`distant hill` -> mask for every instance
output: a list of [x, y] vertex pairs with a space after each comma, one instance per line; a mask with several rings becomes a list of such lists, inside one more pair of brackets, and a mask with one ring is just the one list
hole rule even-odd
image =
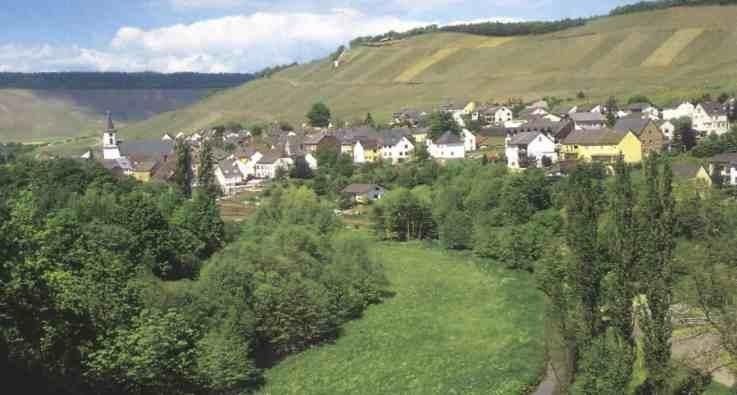
[[252, 124], [265, 121], [285, 120], [300, 124], [309, 106], [317, 100], [324, 100], [339, 119], [363, 119], [368, 111], [378, 120], [387, 120], [392, 112], [405, 107], [431, 109], [446, 100], [462, 102], [471, 99], [503, 101], [511, 97], [534, 99], [548, 95], [572, 99], [580, 90], [591, 100], [605, 100], [610, 94], [625, 98], [635, 94], [645, 94], [662, 101], [704, 93], [737, 90], [737, 6], [701, 6], [697, 7], [679, 7], [592, 19], [582, 26], [543, 35], [496, 37], [444, 32], [427, 33], [405, 39], [352, 48], [341, 59], [341, 66], [335, 70], [330, 58], [291, 68], [262, 79], [215, 94], [191, 106], [130, 125], [122, 131], [129, 136], [158, 136], [164, 131], [194, 130], [231, 121]]
[[190, 73], [161, 74], [157, 73], [105, 73], [83, 72], [59, 73], [0, 73], [0, 141], [43, 142], [63, 140], [95, 133], [101, 127], [105, 112], [109, 110], [113, 111], [115, 119], [121, 123], [140, 121], [163, 112], [171, 111], [192, 104], [216, 91], [236, 86], [270, 73], [275, 70], [267, 70], [261, 73], [245, 74], [212, 74]]

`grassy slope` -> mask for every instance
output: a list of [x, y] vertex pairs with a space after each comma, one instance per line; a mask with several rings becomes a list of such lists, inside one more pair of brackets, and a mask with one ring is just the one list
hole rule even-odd
[[103, 117], [94, 115], [84, 111], [67, 101], [42, 97], [30, 91], [24, 90], [0, 90], [0, 142], [14, 141], [27, 142], [45, 142], [62, 140], [73, 137], [92, 134], [103, 127]]
[[231, 120], [248, 123], [281, 119], [300, 123], [309, 105], [318, 100], [325, 100], [340, 119], [362, 118], [370, 110], [378, 120], [386, 120], [393, 111], [406, 106], [430, 109], [444, 99], [466, 100], [470, 99], [499, 100], [520, 96], [531, 99], [546, 95], [573, 97], [581, 89], [594, 99], [604, 99], [612, 94], [627, 97], [635, 93], [644, 93], [663, 100], [692, 95], [704, 91], [734, 90], [737, 79], [737, 25], [737, 6], [681, 8], [599, 19], [579, 28], [542, 36], [514, 38], [510, 40], [451, 33], [440, 33], [415, 37], [385, 48], [361, 47], [351, 51], [345, 64], [335, 71], [326, 59], [286, 70], [269, 78], [226, 91], [185, 109], [160, 115], [145, 122], [133, 125], [124, 131], [131, 137], [160, 135], [164, 130], [192, 130]]
[[543, 300], [527, 274], [500, 270], [485, 274], [472, 264], [461, 260], [459, 256], [422, 248], [419, 244], [387, 244], [378, 249], [396, 296], [368, 309], [364, 317], [346, 325], [345, 332], [334, 344], [324, 345], [289, 358], [267, 372], [263, 394], [517, 394], [536, 382], [544, 369]]

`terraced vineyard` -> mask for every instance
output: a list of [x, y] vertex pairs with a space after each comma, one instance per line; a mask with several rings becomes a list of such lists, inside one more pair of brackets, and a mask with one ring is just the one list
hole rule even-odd
[[157, 136], [164, 130], [192, 130], [228, 121], [236, 121], [248, 124], [261, 121], [286, 120], [300, 124], [309, 105], [323, 99], [340, 119], [362, 119], [368, 111], [378, 120], [387, 120], [392, 112], [404, 107], [432, 108], [444, 100], [505, 100], [510, 97], [538, 98], [545, 95], [573, 97], [581, 90], [593, 99], [604, 99], [613, 94], [625, 98], [640, 92], [663, 101], [699, 94], [705, 91], [737, 90], [737, 6], [679, 8], [597, 19], [581, 27], [542, 36], [507, 37], [489, 37], [452, 33], [438, 33], [423, 35], [381, 46], [365, 46], [351, 49], [337, 69], [326, 59], [285, 70], [268, 79], [260, 80], [220, 93], [188, 108], [164, 114], [142, 123], [132, 125], [123, 132], [129, 136]]

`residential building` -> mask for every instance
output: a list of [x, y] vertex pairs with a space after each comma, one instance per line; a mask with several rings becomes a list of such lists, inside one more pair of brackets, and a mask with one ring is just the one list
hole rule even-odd
[[392, 129], [382, 132], [379, 140], [381, 157], [384, 160], [393, 163], [401, 162], [410, 159], [415, 147], [414, 146], [415, 142], [411, 141], [411, 131], [407, 129]]
[[627, 106], [627, 110], [630, 115], [645, 116], [654, 120], [660, 119], [660, 111], [655, 107], [649, 103], [632, 103]]
[[467, 129], [464, 128], [461, 133], [464, 144], [464, 148], [466, 152], [472, 152], [477, 150], [477, 145], [476, 136], [471, 132]]
[[670, 120], [661, 120], [656, 123], [658, 127], [668, 141], [672, 141], [673, 137], [675, 133], [675, 124]]
[[385, 189], [379, 185], [373, 184], [352, 184], [341, 190], [342, 194], [350, 197], [354, 203], [360, 203], [365, 204], [382, 198], [385, 193]]
[[511, 109], [505, 106], [490, 106], [492, 107], [487, 107], [479, 111], [480, 115], [479, 117], [487, 124], [503, 124], [514, 119], [514, 115]]
[[731, 152], [716, 155], [708, 160], [709, 166], [709, 174], [714, 181], [719, 177], [722, 183], [728, 185], [737, 186], [737, 152]]
[[706, 135], [713, 134], [720, 135], [728, 132], [730, 127], [727, 114], [727, 110], [723, 104], [716, 102], [704, 102], [696, 105], [693, 115], [693, 128], [698, 131]]
[[666, 145], [667, 141], [665, 137], [654, 121], [647, 117], [643, 118], [642, 115], [633, 115], [633, 116], [622, 118], [618, 120], [613, 128], [615, 131], [622, 132], [630, 131], [635, 134], [642, 144], [643, 156], [653, 152], [660, 153]]
[[602, 128], [606, 125], [606, 120], [605, 116], [600, 113], [588, 112], [576, 112], [569, 115], [574, 122], [576, 130], [587, 129], [597, 129]]
[[262, 154], [263, 156], [254, 164], [254, 177], [262, 179], [275, 179], [280, 171], [287, 171], [293, 163], [292, 159], [276, 151], [270, 151]]
[[712, 186], [712, 179], [707, 170], [701, 164], [683, 163], [677, 163], [672, 165], [672, 170], [675, 180], [682, 180], [708, 186]]
[[681, 118], [693, 118], [695, 107], [692, 103], [688, 102], [683, 102], [675, 108], [664, 109], [662, 113], [662, 118], [665, 120], [675, 120]]
[[573, 121], [569, 119], [562, 120], [558, 122], [549, 121], [544, 119], [538, 118], [520, 126], [506, 129], [506, 134], [515, 134], [523, 132], [540, 132], [552, 137], [556, 143], [560, 143], [566, 137], [575, 129], [575, 125]]
[[447, 131], [436, 140], [434, 141], [428, 139], [428, 149], [430, 156], [436, 159], [446, 160], [447, 159], [461, 159], [465, 158], [465, 144], [459, 135], [449, 131]]
[[238, 165], [238, 160], [233, 157], [219, 161], [215, 169], [215, 176], [219, 186], [225, 195], [229, 195], [234, 192], [246, 182], [247, 178], [241, 171]]
[[150, 182], [152, 179], [155, 172], [159, 165], [159, 161], [149, 159], [141, 162], [133, 163], [132, 165], [131, 176], [139, 181], [144, 182]]
[[605, 128], [589, 130], [576, 130], [569, 134], [563, 141], [561, 145], [561, 153], [564, 159], [575, 159], [587, 161], [598, 161], [606, 163], [615, 163], [621, 155], [626, 163], [638, 163], [642, 161], [642, 145], [639, 139], [631, 132], [620, 132]]
[[381, 157], [380, 152], [379, 139], [367, 138], [359, 138], [356, 142], [352, 152], [353, 158], [353, 162], [358, 164], [369, 163], [373, 163]]
[[548, 160], [551, 164], [557, 161], [556, 145], [553, 139], [545, 133], [537, 132], [521, 132], [514, 135], [508, 135], [505, 141], [505, 153], [508, 167], [515, 169], [534, 167], [543, 167]]
[[338, 149], [338, 141], [336, 137], [325, 132], [320, 132], [315, 134], [305, 136], [302, 142], [302, 150], [309, 153], [314, 153], [320, 149]]

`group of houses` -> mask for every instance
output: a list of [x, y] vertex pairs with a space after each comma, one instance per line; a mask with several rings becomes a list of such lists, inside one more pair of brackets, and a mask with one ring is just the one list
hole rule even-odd
[[728, 109], [735, 103], [733, 99], [727, 103], [707, 102], [696, 104], [684, 103], [673, 109], [660, 110], [649, 103], [635, 103], [613, 112], [615, 118], [612, 127], [607, 126], [608, 111], [604, 105], [559, 107], [550, 111], [543, 102], [525, 110], [526, 114], [514, 123], [505, 125], [505, 154], [509, 168], [545, 167], [559, 161], [576, 160], [595, 161], [611, 163], [622, 157], [626, 163], [638, 163], [651, 152], [660, 152], [669, 148], [675, 132], [675, 119], [690, 118], [694, 132], [697, 136], [718, 135], [728, 132], [731, 126], [728, 119]]
[[[694, 104], [685, 102], [674, 108], [659, 109], [648, 103], [634, 103], [614, 112], [616, 121], [612, 127], [608, 127], [608, 109], [602, 104], [549, 107], [544, 100], [533, 103], [520, 111], [503, 105], [479, 105], [474, 102], [461, 106], [446, 103], [438, 107], [438, 111], [451, 113], [461, 133], [448, 131], [432, 137], [426, 121], [430, 114], [419, 110], [403, 109], [393, 115], [389, 128], [381, 129], [365, 126], [320, 129], [304, 127], [298, 130], [283, 130], [276, 126], [255, 138], [248, 130], [204, 130], [190, 134], [164, 134], [160, 140], [121, 140], [109, 112], [99, 154], [88, 152], [83, 157], [98, 157], [104, 166], [114, 172], [131, 176], [141, 181], [166, 180], [172, 178], [176, 165], [174, 149], [175, 141], [188, 141], [196, 158], [204, 141], [214, 142], [215, 175], [224, 193], [229, 194], [274, 178], [299, 165], [314, 171], [319, 166], [317, 153], [321, 150], [333, 150], [350, 157], [356, 165], [379, 162], [395, 164], [410, 160], [419, 145], [424, 145], [430, 157], [441, 162], [466, 158], [472, 152], [489, 148], [494, 140], [504, 139], [504, 153], [508, 167], [516, 169], [551, 166], [577, 160], [611, 163], [622, 157], [627, 163], [638, 163], [649, 153], [667, 150], [675, 132], [675, 119], [690, 118], [694, 129], [702, 135], [726, 133], [731, 126], [728, 117], [729, 105], [736, 105], [733, 99], [725, 104], [710, 102]], [[725, 178], [737, 185], [737, 157], [718, 158], [708, 172], [723, 172]], [[467, 129], [467, 122], [477, 122], [481, 127], [473, 131]], [[196, 164], [191, 171], [196, 175]]]

